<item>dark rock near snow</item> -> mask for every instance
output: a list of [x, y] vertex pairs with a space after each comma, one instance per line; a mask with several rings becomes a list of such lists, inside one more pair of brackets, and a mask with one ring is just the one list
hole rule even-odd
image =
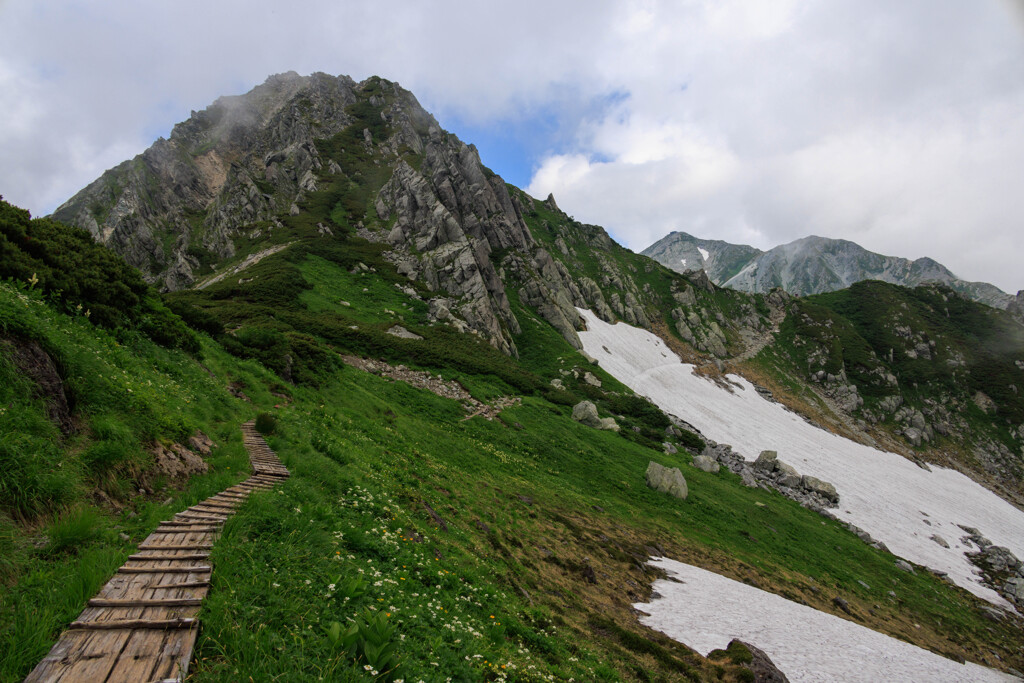
[[753, 683], [789, 683], [789, 680], [782, 671], [779, 670], [767, 654], [758, 648], [744, 641], [735, 639], [729, 643], [728, 649], [733, 649], [734, 643], [741, 645], [751, 652], [752, 658], [751, 662], [747, 665], [754, 674]]

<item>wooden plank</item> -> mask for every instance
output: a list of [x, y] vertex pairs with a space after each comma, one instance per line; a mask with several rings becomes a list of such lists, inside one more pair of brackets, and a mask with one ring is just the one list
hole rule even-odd
[[213, 545], [209, 543], [196, 543], [198, 544], [164, 545], [160, 544], [154, 545], [141, 545], [137, 547], [140, 550], [211, 550]]
[[176, 555], [172, 554], [148, 555], [137, 554], [131, 555], [127, 558], [130, 561], [166, 561], [189, 560], [200, 560], [209, 559], [210, 552], [200, 552], [198, 553], [193, 553]]
[[202, 523], [215, 524], [223, 523], [229, 517], [228, 515], [220, 516], [214, 516], [210, 513], [201, 513], [188, 511], [175, 514], [174, 521], [190, 521]]
[[198, 624], [198, 620], [194, 618], [173, 618], [171, 619], [120, 619], [104, 621], [75, 621], [69, 626], [69, 630], [110, 630], [123, 629], [127, 630], [140, 629], [172, 629], [193, 628]]
[[149, 574], [172, 573], [212, 572], [211, 566], [196, 566], [194, 567], [123, 567], [118, 569], [118, 573], [129, 574]]
[[157, 662], [163, 643], [167, 638], [190, 632], [191, 631], [171, 631], [144, 629], [130, 631], [131, 635], [122, 653], [112, 669], [107, 682], [120, 681], [151, 681], [155, 677], [153, 673], [157, 666]]
[[164, 606], [168, 607], [175, 606], [200, 606], [202, 601], [198, 598], [156, 598], [134, 599], [111, 599], [93, 598], [88, 601], [88, 606], [93, 607], [155, 607]]
[[127, 631], [101, 632], [76, 631], [65, 633], [57, 643], [25, 680], [28, 683], [39, 683], [55, 681], [105, 681], [115, 663], [130, 635]]
[[188, 581], [174, 584], [148, 584], [143, 587], [147, 589], [174, 589], [197, 588], [207, 588], [211, 586], [211, 581]]
[[219, 502], [212, 499], [206, 499], [192, 507], [208, 507], [221, 508], [232, 511], [236, 508], [236, 504], [233, 503]]
[[165, 632], [166, 638], [157, 660], [156, 667], [150, 673], [151, 679], [179, 683], [186, 678], [195, 642], [198, 635], [198, 628], [186, 631]]

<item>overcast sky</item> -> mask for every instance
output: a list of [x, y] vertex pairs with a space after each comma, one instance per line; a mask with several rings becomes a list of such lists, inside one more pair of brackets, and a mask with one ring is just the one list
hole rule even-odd
[[932, 256], [964, 279], [989, 281], [1014, 294], [1024, 284], [1024, 0], [728, 0], [520, 2], [393, 0], [385, 2], [144, 1], [0, 0], [0, 195], [40, 216], [49, 212], [108, 168], [139, 153], [176, 123], [224, 94], [241, 94], [277, 72], [381, 75], [408, 87], [445, 127], [478, 146], [485, 165], [539, 197], [553, 191], [561, 208], [579, 220], [604, 225], [622, 244], [639, 251], [672, 230], [766, 248], [811, 234], [850, 239], [876, 252], [912, 258]]

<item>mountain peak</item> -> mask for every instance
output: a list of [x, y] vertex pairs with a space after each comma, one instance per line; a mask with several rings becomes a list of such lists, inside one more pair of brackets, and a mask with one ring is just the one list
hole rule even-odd
[[[1014, 299], [991, 284], [961, 281], [943, 265], [928, 257], [911, 260], [874, 253], [849, 240], [809, 235], [762, 252], [749, 247], [696, 238], [683, 232], [672, 232], [642, 252], [668, 267], [681, 272], [692, 269], [694, 262], [701, 263], [715, 284], [743, 291], [767, 293], [776, 286], [800, 296], [843, 289], [859, 281], [873, 279], [906, 286], [915, 286], [928, 282], [943, 282], [971, 299], [999, 308], [1005, 308]], [[734, 259], [727, 270], [694, 259], [698, 249], [705, 249], [714, 254], [728, 252]]]

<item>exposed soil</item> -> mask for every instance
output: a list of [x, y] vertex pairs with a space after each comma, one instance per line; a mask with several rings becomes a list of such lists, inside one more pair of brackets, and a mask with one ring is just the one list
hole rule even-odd
[[31, 380], [35, 386], [34, 392], [37, 397], [45, 401], [49, 418], [59, 427], [65, 436], [75, 432], [75, 426], [71, 414], [72, 409], [56, 361], [35, 341], [31, 341], [12, 336], [0, 336], [0, 352], [11, 359], [20, 372]]

